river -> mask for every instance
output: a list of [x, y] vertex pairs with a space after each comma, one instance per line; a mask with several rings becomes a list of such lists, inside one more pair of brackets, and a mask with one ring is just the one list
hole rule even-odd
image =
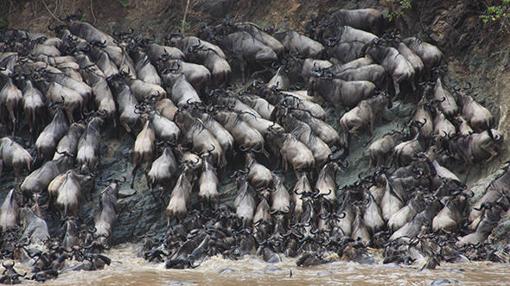
[[249, 286], [256, 285], [385, 285], [510, 285], [510, 269], [508, 264], [500, 264], [488, 262], [478, 262], [455, 264], [444, 263], [435, 270], [427, 270], [421, 271], [414, 267], [408, 267], [378, 264], [372, 265], [362, 265], [357, 263], [340, 261], [309, 268], [298, 268], [295, 264], [295, 260], [284, 258], [283, 262], [276, 264], [269, 264], [255, 257], [248, 257], [238, 261], [228, 260], [218, 257], [212, 257], [203, 262], [201, 266], [195, 269], [179, 270], [168, 270], [164, 268], [164, 264], [150, 264], [135, 255], [136, 251], [133, 244], [123, 244], [112, 249], [106, 253], [112, 260], [112, 264], [103, 270], [91, 272], [64, 272], [58, 279], [49, 281], [43, 285], [153, 285], [216, 285], [220, 286], [237, 285]]

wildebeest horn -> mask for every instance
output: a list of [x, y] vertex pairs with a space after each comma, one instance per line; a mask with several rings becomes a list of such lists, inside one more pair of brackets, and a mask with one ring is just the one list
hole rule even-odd
[[13, 268], [15, 264], [15, 263], [14, 261], [10, 261], [10, 264], [5, 264], [5, 262], [2, 262], [2, 266], [7, 269], [8, 268]]
[[166, 37], [165, 38], [166, 41], [169, 42], [174, 38], [183, 38], [183, 35], [180, 33], [172, 33]]
[[423, 122], [419, 121], [420, 120], [415, 120], [412, 122], [414, 126], [418, 128], [422, 128], [427, 122], [427, 119], [425, 118], [423, 118]]
[[304, 193], [299, 193], [298, 190], [294, 190], [293, 192], [297, 195], [301, 195]]
[[234, 172], [233, 173], [230, 177], [232, 178], [235, 177], [245, 175], [247, 174], [247, 171], [245, 170], [243, 170], [239, 169], [241, 170], [237, 170]]
[[343, 211], [339, 214], [335, 214], [335, 217], [338, 219], [342, 219], [346, 217], [346, 213], [347, 212]]
[[271, 210], [270, 213], [271, 215], [280, 214], [287, 214], [291, 211], [287, 209], [286, 211], [280, 210]]
[[58, 154], [63, 155], [70, 158], [74, 158], [75, 155], [69, 152], [65, 151], [57, 151], [59, 150], [55, 151]]
[[329, 218], [330, 217], [332, 216], [330, 215], [321, 213], [320, 215], [319, 213], [319, 218], [325, 220]]
[[492, 140], [497, 141], [493, 133], [491, 128], [489, 127], [488, 126], [487, 131], [489, 136]]
[[492, 204], [489, 202], [485, 203], [482, 203], [479, 208], [473, 207], [473, 209], [477, 211], [481, 211], [485, 209], [490, 209], [492, 208]]
[[469, 189], [468, 194], [465, 194], [467, 198], [473, 198], [475, 194], [474, 193], [471, 189], [470, 191]]
[[125, 176], [120, 177], [122, 178], [122, 180], [114, 179], [113, 181], [117, 183], [123, 183], [127, 181], [127, 177]]
[[319, 191], [315, 196], [316, 198], [328, 196], [332, 193], [332, 191], [330, 188], [327, 193], [321, 194]]

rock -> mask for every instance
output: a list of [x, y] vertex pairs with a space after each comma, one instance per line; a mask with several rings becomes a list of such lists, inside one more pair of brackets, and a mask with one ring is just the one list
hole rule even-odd
[[134, 195], [135, 193], [136, 195], [136, 190], [135, 190], [131, 188], [127, 187], [128, 188], [123, 188], [119, 190], [119, 198], [126, 198]]
[[225, 268], [220, 270], [217, 272], [221, 275], [223, 275], [233, 273], [237, 271], [231, 268]]
[[493, 230], [489, 238], [491, 241], [495, 241], [503, 245], [509, 244], [510, 242], [510, 213], [506, 213], [508, 214], [503, 217], [502, 217], [498, 224]]
[[320, 271], [319, 273], [318, 271], [316, 275], [319, 277], [324, 277], [332, 275], [332, 272], [330, 271]]
[[453, 285], [460, 285], [460, 282], [458, 280], [452, 279], [435, 279], [437, 280], [433, 280], [430, 285], [432, 286], [436, 286]]
[[282, 268], [272, 265], [268, 265], [265, 270], [266, 273], [272, 273], [277, 272], [282, 270]]

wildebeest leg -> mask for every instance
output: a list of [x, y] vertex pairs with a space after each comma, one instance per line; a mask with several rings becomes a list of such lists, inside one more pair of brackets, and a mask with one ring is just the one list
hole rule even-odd
[[267, 72], [267, 73], [271, 73], [271, 71], [266, 67], [265, 67], [261, 70], [257, 71], [252, 74], [252, 78], [253, 78], [259, 75], [263, 74]]
[[19, 169], [22, 169], [18, 167], [14, 167], [15, 181], [15, 185], [18, 185], [20, 180], [21, 174], [21, 170]]
[[2, 175], [3, 167], [3, 160], [0, 159], [0, 175]]
[[152, 189], [152, 185], [150, 179], [148, 175], [148, 172], [145, 171], [144, 174], [146, 182], [147, 187], [150, 191]]
[[412, 90], [413, 94], [416, 92], [416, 87], [415, 80], [410, 80]]
[[16, 119], [15, 110], [12, 109], [14, 108], [8, 108], [9, 116], [11, 121], [12, 127], [11, 135], [13, 136], [15, 135], [16, 125]]
[[393, 82], [395, 94], [395, 96], [398, 96], [400, 93], [400, 87], [399, 83], [397, 79], [393, 78]]
[[156, 203], [159, 201], [155, 193], [154, 194], [155, 190], [153, 189], [149, 189], [149, 191], [151, 195]]
[[372, 167], [376, 167], [380, 166], [382, 160], [381, 160], [380, 156], [376, 155], [375, 155], [373, 159], [371, 167], [372, 165]]
[[[132, 132], [132, 131], [127, 122], [120, 121], [120, 124], [126, 132], [126, 133], [131, 134]], [[117, 137], [120, 137], [121, 133], [121, 129], [117, 130]]]
[[159, 201], [158, 201], [161, 207], [164, 207], [164, 199], [165, 201], [164, 194], [164, 188], [162, 187], [158, 187], [158, 193]]
[[283, 171], [286, 172], [287, 172], [288, 168], [288, 163], [282, 155], [281, 158], [280, 158]]
[[375, 167], [374, 163], [375, 164], [374, 156], [370, 155], [369, 158], [369, 166], [370, 168]]
[[358, 133], [360, 128], [362, 128], [362, 126], [363, 126], [361, 122], [358, 122], [358, 124], [354, 125], [353, 128], [348, 131], [348, 132], [357, 137], [358, 137]]
[[30, 140], [30, 144], [31, 146], [33, 142], [34, 144], [36, 133], [37, 133], [36, 126], [35, 117], [36, 119], [36, 114], [32, 112], [28, 112], [27, 117], [27, 121], [29, 126]]
[[243, 85], [246, 81], [246, 74], [245, 76], [246, 62], [245, 63], [244, 59], [240, 58], [240, 66], [241, 74], [242, 80], [241, 78]]
[[135, 189], [134, 188], [134, 183], [136, 175], [137, 170], [140, 168], [140, 164], [136, 164], [133, 168], [131, 175], [132, 175], [131, 188]]
[[219, 201], [219, 199], [214, 199], [216, 200], [212, 201], [212, 210], [214, 211], [218, 209]]
[[69, 109], [65, 109], [66, 116], [67, 116], [69, 121], [71, 124], [74, 123], [73, 112]]
[[494, 151], [496, 150], [490, 149], [486, 151], [490, 153], [490, 157], [486, 160], [486, 162], [490, 162], [491, 161], [498, 156], [498, 152]]

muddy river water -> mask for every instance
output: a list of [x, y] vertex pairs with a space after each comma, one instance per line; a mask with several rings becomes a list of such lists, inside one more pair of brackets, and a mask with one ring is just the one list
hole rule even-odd
[[164, 264], [150, 264], [135, 255], [136, 251], [132, 244], [125, 244], [116, 247], [106, 253], [112, 260], [112, 264], [103, 270], [91, 272], [65, 272], [55, 280], [49, 281], [43, 285], [217, 285], [221, 286], [236, 285], [248, 286], [253, 285], [436, 285], [510, 285], [510, 265], [485, 262], [477, 262], [457, 264], [450, 264], [444, 263], [435, 270], [427, 270], [421, 271], [417, 268], [378, 264], [372, 265], [362, 265], [357, 263], [340, 261], [310, 268], [298, 268], [293, 260], [284, 258], [283, 262], [275, 264], [269, 264], [255, 257], [248, 257], [238, 261], [226, 260], [219, 257], [212, 257], [203, 262], [201, 266], [195, 269], [181, 270], [168, 270], [164, 268]]

